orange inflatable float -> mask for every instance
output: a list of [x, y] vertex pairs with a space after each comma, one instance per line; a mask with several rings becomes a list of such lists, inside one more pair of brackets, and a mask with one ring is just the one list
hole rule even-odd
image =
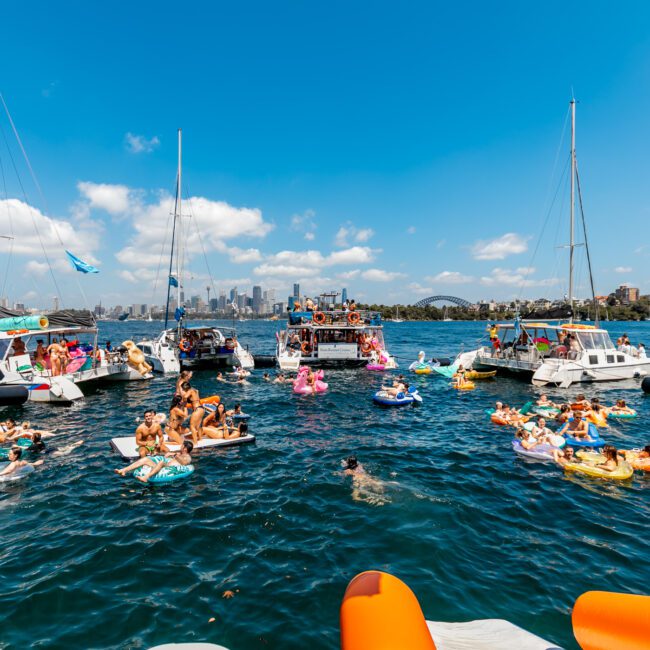
[[650, 596], [593, 591], [585, 593], [578, 598], [573, 609], [572, 620], [574, 635], [582, 650], [647, 650], [650, 645]]
[[397, 578], [387, 573], [376, 571], [368, 571], [358, 575], [349, 583], [344, 596], [340, 612], [341, 650], [436, 650], [424, 616], [416, 597], [408, 586]]
[[200, 399], [200, 403], [203, 404], [212, 404], [216, 405], [220, 403], [220, 396], [216, 395], [211, 396], [203, 398]]

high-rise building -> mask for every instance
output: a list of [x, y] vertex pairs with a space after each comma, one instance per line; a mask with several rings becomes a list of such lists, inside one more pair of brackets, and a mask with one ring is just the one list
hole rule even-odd
[[247, 298], [248, 298], [246, 293], [241, 294], [237, 295], [237, 301], [236, 303], [239, 309], [244, 309], [247, 305]]
[[225, 311], [227, 302], [226, 295], [225, 291], [221, 291], [218, 300], [218, 310], [223, 311]]
[[293, 288], [293, 297], [297, 300], [299, 300], [300, 296], [300, 288], [299, 283], [294, 283]]
[[15, 311], [21, 312], [25, 312], [25, 307], [24, 303], [15, 303], [14, 308]]
[[262, 309], [262, 288], [258, 285], [253, 286], [252, 307], [253, 311], [257, 314], [261, 313]]
[[288, 306], [289, 310], [293, 310], [295, 303], [295, 299], [293, 296], [289, 296], [288, 299]]
[[1, 297], [0, 300], [0, 306], [4, 308], [8, 308], [9, 302], [7, 297]]
[[238, 292], [238, 290], [236, 286], [230, 290], [230, 302], [233, 303], [237, 304]]
[[190, 302], [192, 310], [193, 309], [197, 311], [199, 307], [200, 297], [201, 296], [196, 295], [192, 296]]
[[[53, 309], [54, 311], [58, 311], [59, 309], [59, 300], [58, 296], [54, 296], [53, 299]], [[101, 311], [100, 314], [101, 316]]]
[[348, 302], [346, 301], [348, 300], [347, 293], [347, 288], [343, 288], [342, 290], [341, 299], [342, 303]]
[[[209, 307], [209, 311], [212, 313], [218, 310], [219, 308], [219, 302], [220, 298], [211, 298], [210, 301]], [[225, 301], [225, 294], [224, 296], [224, 303]]]
[[638, 302], [639, 298], [639, 289], [625, 285], [621, 285], [615, 292], [615, 296], [621, 303], [625, 304], [629, 304], [634, 302]]

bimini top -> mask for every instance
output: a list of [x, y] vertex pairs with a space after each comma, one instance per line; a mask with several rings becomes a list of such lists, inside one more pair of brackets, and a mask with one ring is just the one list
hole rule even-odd
[[[585, 330], [595, 332], [606, 332], [608, 331], [602, 328], [598, 328], [594, 325], [575, 323], [563, 323], [552, 324], [541, 322], [531, 322], [523, 320], [519, 322], [519, 327], [526, 329], [541, 329], [543, 328], [552, 330], [573, 331], [583, 331]], [[500, 329], [514, 329], [517, 325], [513, 322], [509, 323], [497, 323], [496, 326]]]
[[[21, 314], [12, 310], [0, 307], [0, 319], [5, 321], [0, 329], [0, 338], [13, 338], [17, 336], [54, 333], [75, 332], [96, 332], [97, 328], [95, 319], [92, 313], [86, 310], [60, 310], [41, 316], [36, 316]], [[6, 321], [12, 320], [16, 322], [7, 324]]]

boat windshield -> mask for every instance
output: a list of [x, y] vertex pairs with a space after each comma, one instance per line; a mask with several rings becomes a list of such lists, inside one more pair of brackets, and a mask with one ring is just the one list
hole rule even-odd
[[583, 331], [581, 332], [575, 332], [581, 344], [584, 349], [597, 349], [604, 350], [613, 349], [613, 345], [607, 332]]

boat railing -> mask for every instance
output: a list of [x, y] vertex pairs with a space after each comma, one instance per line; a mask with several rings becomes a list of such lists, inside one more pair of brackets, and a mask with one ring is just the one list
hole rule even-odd
[[368, 325], [375, 326], [381, 325], [381, 313], [365, 310], [352, 311], [338, 310], [316, 310], [311, 311], [299, 311], [289, 312], [288, 317], [289, 325], [292, 326], [300, 325], [321, 327], [328, 326], [332, 327], [351, 326], [355, 327]]

